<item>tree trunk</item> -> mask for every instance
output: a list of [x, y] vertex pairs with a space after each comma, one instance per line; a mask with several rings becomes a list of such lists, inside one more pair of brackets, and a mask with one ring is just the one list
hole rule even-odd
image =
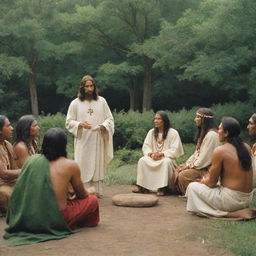
[[130, 105], [129, 109], [135, 111], [139, 109], [139, 89], [136, 82], [136, 78], [130, 78], [129, 94], [130, 98]]
[[28, 61], [30, 69], [29, 76], [29, 85], [31, 104], [32, 115], [37, 116], [39, 115], [38, 104], [37, 90], [36, 77], [36, 72], [37, 56], [35, 48], [35, 43], [32, 43], [32, 47], [29, 56]]
[[146, 111], [150, 110], [151, 108], [152, 99], [151, 98], [152, 82], [151, 80], [152, 76], [152, 65], [153, 65], [152, 61], [149, 57], [145, 56], [144, 58], [145, 62], [145, 66], [143, 82], [143, 107], [142, 105], [143, 112]]
[[30, 92], [31, 106], [32, 113], [34, 116], [38, 116], [39, 115], [38, 104], [37, 90], [36, 81], [36, 76], [33, 70], [31, 70], [31, 72], [29, 74], [29, 88]]

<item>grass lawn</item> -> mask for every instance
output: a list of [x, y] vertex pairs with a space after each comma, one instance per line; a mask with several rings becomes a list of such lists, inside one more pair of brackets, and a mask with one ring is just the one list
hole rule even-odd
[[[209, 220], [208, 225], [204, 227], [200, 234], [193, 234], [195, 236], [209, 244], [215, 246], [227, 248], [236, 255], [243, 256], [256, 256], [256, 220], [248, 221], [233, 221], [213, 220]], [[123, 149], [115, 152], [114, 158], [108, 167], [105, 182], [107, 184], [136, 184], [136, 174], [137, 163], [140, 157], [143, 155], [141, 150], [129, 150]], [[176, 160], [178, 164], [183, 163], [194, 151], [194, 144], [185, 144], [184, 147], [185, 155]], [[254, 195], [253, 206], [256, 207], [256, 197]]]

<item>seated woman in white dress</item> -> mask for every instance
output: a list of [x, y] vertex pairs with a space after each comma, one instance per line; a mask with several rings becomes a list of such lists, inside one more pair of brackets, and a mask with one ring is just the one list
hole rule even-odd
[[179, 157], [184, 154], [184, 153], [180, 137], [177, 131], [171, 127], [170, 121], [166, 112], [162, 111], [158, 111], [155, 115], [154, 120], [154, 128], [149, 131], [146, 137], [142, 148], [144, 155], [138, 162], [137, 173], [137, 185], [133, 192], [138, 193], [148, 192], [149, 190], [153, 191], [157, 191], [157, 195], [160, 196], [164, 195], [165, 189], [169, 187], [170, 189], [173, 185], [171, 183], [173, 179], [172, 178], [173, 173], [176, 167], [175, 159]]

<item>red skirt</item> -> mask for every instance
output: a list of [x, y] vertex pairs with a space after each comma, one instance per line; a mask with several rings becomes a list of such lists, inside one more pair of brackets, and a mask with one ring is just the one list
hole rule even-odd
[[99, 206], [97, 197], [93, 195], [90, 195], [83, 199], [81, 199], [71, 200], [67, 202], [67, 205], [65, 209], [61, 210], [62, 216], [63, 214], [64, 219], [70, 228], [73, 229], [79, 227], [86, 227], [84, 226], [90, 227], [95, 226], [98, 224], [99, 220]]

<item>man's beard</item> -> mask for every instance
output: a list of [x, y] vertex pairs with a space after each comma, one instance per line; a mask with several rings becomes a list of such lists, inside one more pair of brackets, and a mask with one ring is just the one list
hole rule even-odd
[[85, 95], [85, 99], [92, 100], [93, 98], [93, 92], [91, 93], [84, 92], [86, 93], [83, 95]]

